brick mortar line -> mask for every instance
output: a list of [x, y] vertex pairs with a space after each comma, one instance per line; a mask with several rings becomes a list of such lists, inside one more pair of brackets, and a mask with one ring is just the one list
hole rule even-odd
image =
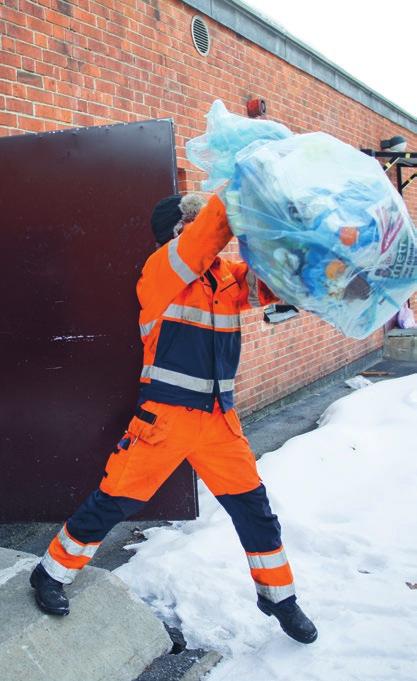
[[[16, 101], [20, 101], [30, 103], [34, 106], [45, 106], [71, 113], [89, 115], [94, 115], [87, 112], [65, 107], [60, 105], [43, 102], [40, 102], [2, 93], [0, 96], [6, 99], [12, 99]], [[70, 95], [66, 95], [41, 88], [36, 88], [43, 92], [47, 92], [58, 96], [67, 97], [71, 97], [76, 100], [99, 106], [105, 107], [111, 111], [127, 113], [128, 114], [135, 114], [135, 111], [130, 111], [113, 105], [103, 104], [102, 102], [90, 100]], [[39, 120], [43, 120], [43, 118], [17, 111], [9, 111], [5, 108], [2, 112], [7, 113], [33, 118], [39, 118]], [[152, 105], [146, 105], [145, 103], [135, 102], [141, 106], [146, 106], [150, 109]], [[3, 80], [2, 82], [9, 82], [13, 84], [19, 81], [11, 81]], [[35, 86], [22, 83], [18, 83], [26, 86], [33, 87]], [[115, 95], [108, 95], [114, 99]], [[126, 100], [134, 102], [133, 100]]]

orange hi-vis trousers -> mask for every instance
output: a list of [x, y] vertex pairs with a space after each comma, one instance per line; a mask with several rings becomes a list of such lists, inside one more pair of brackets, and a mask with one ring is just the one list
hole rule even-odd
[[41, 562], [51, 577], [66, 584], [71, 583], [75, 576], [91, 559], [107, 533], [115, 524], [139, 511], [183, 460], [187, 459], [231, 517], [247, 556], [250, 571], [259, 595], [275, 603], [295, 597], [293, 577], [281, 540], [280, 526], [277, 517], [271, 511], [264, 487], [257, 472], [255, 458], [243, 433], [237, 414], [233, 409], [223, 414], [216, 401], [213, 413], [190, 408], [147, 401], [140, 407], [114, 452], [109, 457], [103, 478], [98, 489], [91, 494], [67, 522], [51, 543]]

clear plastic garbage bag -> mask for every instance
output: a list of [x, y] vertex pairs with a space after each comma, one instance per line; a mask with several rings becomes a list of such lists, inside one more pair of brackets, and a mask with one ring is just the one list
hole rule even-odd
[[228, 112], [218, 99], [209, 111], [207, 133], [187, 143], [187, 157], [209, 175], [203, 186], [205, 190], [219, 190], [226, 207], [231, 228], [238, 240], [242, 257], [263, 281], [286, 302], [315, 313], [349, 337], [365, 338], [392, 317], [417, 288], [417, 233], [403, 201], [376, 160], [333, 137], [322, 132], [294, 135], [284, 126], [272, 121], [247, 119]]

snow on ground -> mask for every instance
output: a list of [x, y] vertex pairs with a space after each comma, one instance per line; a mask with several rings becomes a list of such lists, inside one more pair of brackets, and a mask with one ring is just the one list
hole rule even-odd
[[263, 455], [258, 466], [270, 499], [283, 527], [283, 539], [295, 576], [299, 603], [319, 628], [319, 640], [306, 647], [284, 636], [277, 622], [258, 611], [247, 562], [228, 517], [202, 484], [200, 488], [201, 515], [198, 520], [146, 531], [148, 541], [137, 546], [137, 554], [116, 572], [138, 595], [148, 601], [160, 616], [173, 623], [180, 622], [189, 647], [215, 648], [224, 655], [224, 659], [210, 674], [207, 681], [417, 681], [417, 592], [406, 585], [417, 583], [417, 374], [402, 378], [382, 381], [339, 399], [327, 409], [315, 431], [293, 438], [275, 452]]

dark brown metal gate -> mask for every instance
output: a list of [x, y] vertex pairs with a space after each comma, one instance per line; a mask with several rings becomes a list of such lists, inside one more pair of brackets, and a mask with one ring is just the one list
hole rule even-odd
[[[169, 119], [0, 139], [1, 304], [0, 349], [1, 382], [0, 521], [63, 520], [99, 482], [106, 458], [129, 421], [137, 396], [137, 382], [141, 364], [135, 286], [141, 267], [154, 246], [148, 223], [154, 202], [176, 190], [176, 167], [172, 123]], [[189, 465], [184, 463], [151, 501], [142, 517], [172, 519], [196, 517], [197, 505], [194, 476]]]

